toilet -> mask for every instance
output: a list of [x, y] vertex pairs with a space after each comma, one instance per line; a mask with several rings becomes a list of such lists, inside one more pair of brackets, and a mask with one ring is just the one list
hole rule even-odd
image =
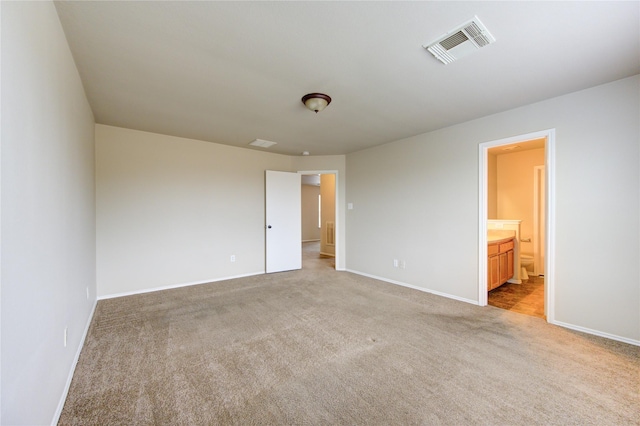
[[526, 280], [529, 278], [529, 273], [533, 273], [534, 261], [533, 256], [524, 254], [520, 254], [521, 274], [521, 279]]

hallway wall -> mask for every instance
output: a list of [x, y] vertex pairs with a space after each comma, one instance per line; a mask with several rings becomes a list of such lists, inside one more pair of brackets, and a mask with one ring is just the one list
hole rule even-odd
[[[321, 231], [321, 243], [320, 252], [326, 255], [335, 256], [336, 251], [335, 248], [335, 223], [336, 219], [335, 206], [335, 193], [336, 195], [335, 186], [336, 184], [335, 175], [331, 174], [322, 174], [320, 187], [321, 193], [321, 202], [322, 206], [321, 211], [321, 220], [322, 224]], [[333, 225], [333, 229], [329, 228]]]
[[302, 184], [302, 241], [311, 241], [320, 240], [320, 229], [318, 226], [319, 221], [318, 206], [318, 198], [320, 194], [320, 187], [315, 185], [308, 185]]

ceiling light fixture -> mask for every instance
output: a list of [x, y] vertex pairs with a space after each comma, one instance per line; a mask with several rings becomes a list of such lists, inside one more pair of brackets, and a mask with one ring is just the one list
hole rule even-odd
[[319, 93], [311, 93], [302, 97], [302, 101], [307, 108], [317, 113], [325, 108], [331, 101], [331, 97], [325, 94]]

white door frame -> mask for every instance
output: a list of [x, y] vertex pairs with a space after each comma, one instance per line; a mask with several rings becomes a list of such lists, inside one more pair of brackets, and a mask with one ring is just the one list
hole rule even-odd
[[545, 241], [545, 313], [547, 322], [553, 323], [555, 318], [555, 190], [555, 128], [541, 131], [487, 142], [479, 143], [479, 212], [478, 217], [479, 221], [478, 252], [479, 271], [478, 282], [478, 304], [486, 307], [488, 298], [487, 291], [487, 235], [488, 157], [488, 149], [493, 147], [511, 144], [536, 139], [545, 138], [545, 163], [546, 197], [545, 214], [546, 218]]
[[[544, 221], [545, 217], [544, 214], [540, 214], [541, 210], [544, 211], [546, 198], [545, 187], [545, 166], [536, 166], [534, 169], [534, 187], [533, 191], [534, 195], [533, 206], [534, 206], [533, 217], [533, 245], [534, 267], [533, 273], [537, 276], [544, 275], [544, 267], [543, 263], [544, 255], [544, 247], [541, 243], [541, 239], [543, 242], [545, 238], [541, 238], [541, 232], [544, 233], [545, 225]], [[542, 191], [542, 197], [540, 196]]]
[[340, 210], [339, 199], [339, 180], [340, 178], [338, 170], [306, 170], [296, 172], [301, 175], [314, 175], [331, 174], [335, 175], [335, 220], [334, 224], [335, 240], [335, 261], [336, 263], [335, 270], [342, 270], [345, 268], [341, 265], [340, 256], [342, 252], [344, 243], [340, 231], [342, 225], [339, 214]]

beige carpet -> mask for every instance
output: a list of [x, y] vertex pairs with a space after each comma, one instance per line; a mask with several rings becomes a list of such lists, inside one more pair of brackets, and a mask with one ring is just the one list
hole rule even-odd
[[547, 325], [543, 320], [490, 307], [483, 308], [343, 272], [334, 271], [329, 262], [306, 253], [304, 270], [238, 279], [99, 302], [73, 380], [59, 424], [104, 425], [155, 424], [159, 425], [270, 424], [471, 425], [627, 425], [640, 423], [640, 348]]

